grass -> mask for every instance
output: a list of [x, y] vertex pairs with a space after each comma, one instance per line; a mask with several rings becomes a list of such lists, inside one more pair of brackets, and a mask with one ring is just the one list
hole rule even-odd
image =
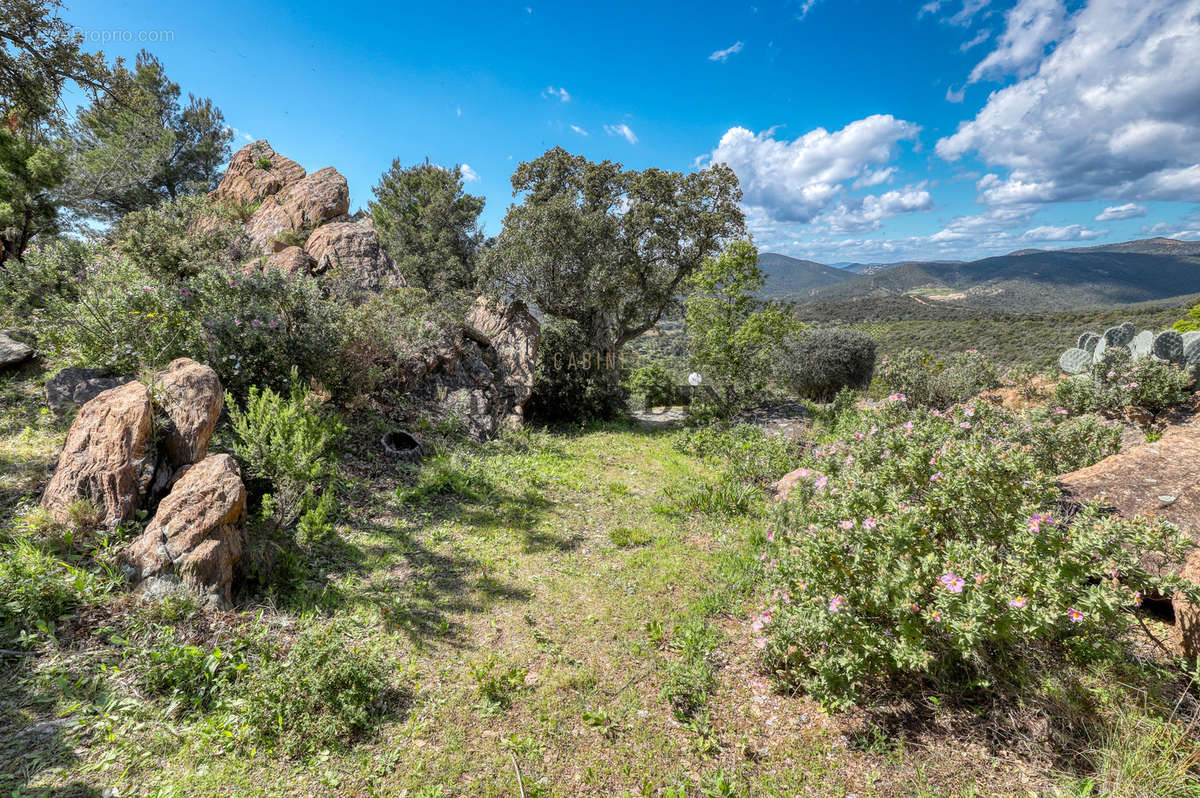
[[[527, 796], [826, 796], [1116, 794], [1142, 772], [1191, 790], [1194, 742], [1180, 721], [1129, 720], [1094, 738], [1084, 759], [1095, 767], [1064, 776], [1052, 759], [983, 744], [978, 736], [907, 737], [893, 732], [863, 745], [859, 718], [829, 718], [805, 697], [780, 694], [759, 668], [749, 621], [757, 604], [766, 500], [761, 488], [731, 481], [722, 463], [676, 449], [671, 433], [615, 424], [563, 431], [534, 431], [486, 445], [448, 444], [418, 469], [398, 466], [373, 448], [379, 420], [362, 417], [344, 447], [334, 534], [303, 549], [296, 584], [286, 591], [240, 595], [236, 613], [203, 611], [183, 598], [151, 605], [107, 586], [49, 594], [57, 626], [22, 654], [0, 660], [0, 791], [17, 795], [231, 795]], [[9, 497], [0, 507], [0, 548], [44, 570], [59, 562], [103, 580], [102, 560], [115, 544], [54, 534], [22, 519], [52, 464], [65, 427], [39, 413], [39, 374], [0, 377], [6, 403], [0, 427], [20, 434], [0, 441]]]

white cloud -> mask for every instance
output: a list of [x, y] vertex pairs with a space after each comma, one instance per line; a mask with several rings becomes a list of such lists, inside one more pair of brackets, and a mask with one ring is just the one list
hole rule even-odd
[[819, 0], [803, 0], [800, 6], [799, 12], [797, 16], [797, 20], [803, 20], [809, 12], [816, 4]]
[[715, 51], [708, 56], [708, 60], [722, 62], [726, 61], [730, 56], [741, 52], [744, 47], [744, 43], [739, 40], [729, 47]]
[[955, 91], [952, 87], [948, 87], [945, 98], [948, 102], [957, 104], [962, 103], [965, 97], [965, 86]]
[[576, 133], [583, 136], [589, 136], [589, 132], [585, 129], [575, 124], [571, 124], [570, 129]]
[[1200, 226], [1195, 225], [1195, 221], [1189, 222], [1185, 221], [1173, 223], [1167, 222], [1159, 222], [1152, 226], [1142, 226], [1142, 233], [1149, 236], [1160, 236], [1187, 240], [1200, 239]]
[[932, 198], [929, 192], [920, 186], [908, 186], [903, 189], [891, 191], [881, 195], [870, 195], [860, 198], [853, 198], [842, 201], [837, 206], [815, 218], [814, 222], [832, 232], [840, 233], [873, 231], [880, 228], [882, 220], [906, 213], [927, 210], [932, 206]]
[[542, 91], [542, 97], [547, 98], [555, 98], [565, 103], [571, 101], [571, 96], [566, 89], [561, 87], [557, 88], [552, 86], [549, 86]]
[[464, 163], [460, 165], [461, 173], [464, 181], [469, 183], [478, 181], [480, 179], [478, 173], [468, 164]]
[[1120, 220], [1143, 217], [1147, 215], [1147, 207], [1134, 203], [1127, 203], [1127, 204], [1108, 207], [1094, 218], [1095, 221], [1107, 221]]
[[1090, 230], [1079, 224], [1073, 224], [1064, 226], [1042, 226], [1030, 229], [1024, 232], [1022, 239], [1026, 241], [1041, 241], [1056, 242], [1089, 240], [1098, 237], [1101, 233], [1097, 231]]
[[992, 33], [991, 29], [982, 29], [971, 39], [961, 44], [959, 48], [961, 52], [966, 52], [981, 44], [989, 39]]
[[833, 132], [820, 127], [790, 141], [775, 139], [773, 128], [756, 134], [746, 128], [734, 127], [726, 132], [710, 156], [711, 162], [728, 164], [738, 175], [746, 206], [761, 208], [765, 215], [777, 221], [808, 222], [827, 209], [832, 209], [844, 193], [845, 184], [861, 179], [874, 180], [877, 172], [876, 166], [890, 161], [899, 141], [916, 138], [919, 128], [914, 124], [886, 115], [873, 115]]
[[1036, 211], [1036, 206], [1028, 205], [1012, 205], [1012, 206], [993, 208], [978, 214], [960, 216], [953, 219], [940, 231], [927, 238], [932, 244], [963, 243], [975, 244], [988, 240], [989, 234], [999, 234], [1006, 242], [1011, 237], [1006, 231], [1017, 226], [1022, 226], [1030, 220]]
[[623, 137], [632, 145], [636, 145], [638, 141], [638, 137], [626, 123], [620, 123], [616, 125], [605, 125], [604, 130], [609, 135], [618, 135]]
[[[1105, 198], [1132, 201], [1194, 199], [1200, 192], [1200, 0], [1094, 0], [1070, 18], [1055, 50], [1043, 58], [1031, 75], [992, 94], [977, 116], [937, 143], [937, 154], [951, 162], [973, 153], [994, 170], [979, 181], [980, 199], [989, 204], [1066, 201]], [[1021, 60], [1014, 50], [990, 63], [1012, 69]]]
[[891, 180], [898, 171], [896, 167], [893, 166], [882, 169], [874, 170], [869, 170], [853, 182], [852, 188], [857, 189], [874, 187]]
[[1024, 77], [1031, 73], [1044, 56], [1047, 45], [1060, 39], [1066, 28], [1066, 8], [1061, 0], [1018, 0], [1017, 4], [1006, 13], [1006, 29], [1000, 36], [997, 47], [971, 71], [970, 82], [1012, 74]]
[[[960, 8], [954, 15], [941, 17], [940, 22], [965, 27], [969, 26], [976, 15], [983, 10], [990, 4], [990, 0], [963, 0]], [[920, 7], [918, 18], [938, 13], [947, 4], [947, 0], [930, 0]]]

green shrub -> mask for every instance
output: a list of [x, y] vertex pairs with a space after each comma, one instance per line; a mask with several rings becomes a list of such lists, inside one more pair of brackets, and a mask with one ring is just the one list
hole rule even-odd
[[1061, 380], [1055, 387], [1054, 402], [1072, 414], [1098, 412], [1113, 415], [1130, 406], [1155, 413], [1187, 401], [1190, 396], [1189, 386], [1193, 380], [1186, 368], [1150, 357], [1131, 360], [1129, 353], [1122, 349], [1107, 350], [1101, 361], [1092, 365], [1087, 373]]
[[704, 708], [716, 683], [715, 670], [711, 658], [720, 646], [721, 638], [717, 630], [704, 617], [695, 617], [681, 623], [672, 636], [671, 646], [677, 653], [677, 658], [669, 662], [661, 694], [679, 719], [685, 720], [693, 717]]
[[803, 448], [786, 437], [769, 435], [758, 426], [747, 424], [730, 426], [718, 423], [710, 426], [684, 430], [677, 433], [671, 443], [675, 450], [688, 455], [705, 458], [723, 465], [730, 479], [763, 485], [773, 482], [795, 468], [802, 455]]
[[290, 526], [305, 511], [318, 513], [321, 517], [312, 519], [312, 523], [324, 523], [330, 508], [318, 501], [322, 491], [331, 491], [330, 481], [337, 458], [332, 446], [344, 431], [340, 421], [319, 407], [319, 398], [305, 389], [293, 369], [291, 391], [286, 397], [269, 388], [251, 388], [243, 408], [231, 394], [225, 394], [233, 438], [233, 450], [247, 478], [265, 481], [269, 485], [276, 527]]
[[629, 376], [625, 383], [626, 388], [631, 396], [635, 398], [642, 407], [647, 409], [675, 404], [677, 391], [675, 382], [668, 371], [660, 365], [649, 365], [637, 368]]
[[104, 592], [106, 587], [100, 578], [85, 570], [61, 561], [25, 537], [19, 537], [0, 549], [0, 639], [6, 646], [20, 645], [27, 635], [49, 629], [72, 608], [92, 601]]
[[229, 688], [246, 668], [247, 664], [239, 646], [227, 652], [219, 647], [206, 648], [179, 642], [174, 630], [167, 626], [160, 638], [139, 659], [139, 683], [144, 690], [168, 698], [178, 715], [209, 710], [222, 700]]
[[842, 388], [863, 389], [869, 386], [875, 369], [875, 343], [869, 336], [855, 330], [835, 328], [813, 330], [791, 338], [784, 346], [776, 366], [779, 381], [799, 397], [819, 401], [830, 401]]
[[245, 672], [238, 681], [238, 692], [242, 699], [242, 716], [250, 740], [267, 745], [287, 755], [304, 756], [321, 750], [338, 748], [368, 733], [395, 708], [399, 697], [398, 687], [389, 678], [390, 671], [378, 650], [348, 637], [342, 628], [334, 626], [301, 634], [285, 655], [259, 662]]
[[25, 327], [33, 316], [44, 313], [55, 297], [74, 298], [78, 277], [83, 273], [91, 258], [91, 247], [83, 242], [65, 238], [32, 245], [27, 252], [23, 261], [12, 259], [5, 262], [4, 269], [0, 271], [0, 326]]
[[994, 364], [974, 350], [954, 354], [942, 361], [935, 359], [925, 351], [908, 349], [895, 357], [882, 361], [878, 375], [879, 382], [887, 389], [904, 395], [910, 403], [918, 406], [941, 409], [966, 400], [985, 390], [998, 387], [1000, 383], [998, 371]]
[[1200, 330], [1200, 305], [1195, 305], [1187, 312], [1186, 316], [1175, 323], [1172, 328], [1180, 333]]
[[[187, 195], [180, 198], [131, 212], [116, 224], [112, 236], [114, 249], [145, 273], [167, 280], [193, 276], [205, 269], [225, 263], [238, 263], [247, 250], [241, 227], [212, 214], [203, 195]], [[202, 216], [208, 216], [204, 224], [196, 224]]]
[[543, 327], [532, 395], [525, 407], [527, 418], [547, 422], [572, 422], [615, 418], [626, 412], [627, 392], [620, 384], [610, 384], [606, 379], [606, 365], [603, 354], [596, 352], [578, 324], [571, 322], [557, 322]]
[[1113, 653], [1133, 620], [1129, 611], [1144, 593], [1200, 595], [1200, 590], [1182, 580], [1150, 574], [1141, 564], [1149, 553], [1168, 563], [1180, 561], [1192, 544], [1187, 537], [1166, 523], [1114, 518], [1087, 510], [1071, 523], [1050, 518], [1059, 498], [1051, 475], [1041, 470], [1035, 445], [1060, 445], [1048, 437], [1034, 441], [1018, 417], [990, 406], [960, 407], [948, 412], [908, 412], [897, 398], [878, 413], [864, 413], [860, 427], [847, 440], [816, 448], [809, 463], [817, 474], [799, 484], [776, 518], [767, 555], [775, 584], [774, 601], [755, 622], [769, 667], [785, 682], [803, 687], [829, 707], [846, 707], [877, 691], [921, 685], [948, 694], [1019, 679], [1023, 668], [1058, 657], [1080, 662]]

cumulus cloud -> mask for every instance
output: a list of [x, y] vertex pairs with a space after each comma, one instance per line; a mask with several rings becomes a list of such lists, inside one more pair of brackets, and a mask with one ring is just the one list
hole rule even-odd
[[940, 231], [928, 237], [927, 241], [933, 244], [972, 243], [978, 244], [987, 241], [989, 234], [999, 234], [1003, 241], [1008, 241], [1010, 236], [1006, 231], [1014, 227], [1026, 225], [1038, 208], [1033, 205], [1012, 205], [1004, 207], [992, 208], [978, 214], [958, 216], [953, 219]]
[[[979, 181], [980, 201], [990, 204], [1091, 200], [1100, 197], [1132, 201], [1193, 199], [1200, 191], [1200, 0], [1093, 0], [1070, 18], [1056, 48], [1028, 76], [992, 94], [975, 118], [960, 125], [956, 133], [937, 142], [936, 153], [950, 162], [974, 153], [993, 170]], [[1005, 56], [981, 61], [1012, 70], [1021, 60], [1010, 47]]]
[[726, 132], [710, 156], [711, 162], [728, 164], [739, 177], [745, 205], [762, 209], [765, 215], [777, 221], [809, 222], [825, 210], [834, 208], [844, 192], [845, 184], [864, 178], [869, 182], [877, 177], [877, 165], [890, 161], [900, 141], [916, 138], [920, 127], [889, 115], [873, 115], [833, 132], [819, 127], [791, 141], [775, 139], [774, 128], [756, 134], [744, 127], [733, 127]]
[[1089, 240], [1098, 237], [1101, 233], [1097, 231], [1090, 230], [1079, 224], [1072, 224], [1064, 226], [1041, 226], [1025, 231], [1021, 238], [1026, 241], [1039, 241], [1056, 242]]
[[464, 163], [460, 165], [461, 172], [464, 182], [477, 182], [480, 179], [478, 173], [468, 164]]
[[1006, 15], [1006, 27], [999, 39], [997, 47], [974, 68], [970, 76], [971, 82], [1013, 74], [1023, 77], [1031, 73], [1044, 56], [1046, 47], [1061, 38], [1066, 26], [1066, 9], [1061, 0], [1020, 0]]
[[929, 192], [920, 186], [909, 186], [899, 190], [890, 191], [880, 195], [870, 195], [860, 198], [851, 198], [838, 203], [835, 207], [817, 217], [815, 221], [829, 231], [837, 233], [864, 232], [880, 229], [882, 220], [906, 213], [926, 210], [932, 207], [932, 198]]
[[571, 101], [571, 96], [565, 88], [549, 86], [541, 92], [543, 98], [557, 99], [564, 103]]
[[583, 136], [588, 136], [589, 132], [585, 129], [577, 125], [571, 123], [570, 129], [576, 133]]
[[605, 125], [604, 130], [609, 135], [623, 136], [631, 145], [636, 145], [638, 141], [638, 137], [626, 123], [620, 123], [616, 125]]
[[729, 47], [715, 51], [708, 56], [708, 60], [712, 61], [723, 62], [727, 60], [730, 56], [741, 52], [744, 47], [744, 43], [739, 40]]
[[1108, 207], [1094, 218], [1095, 221], [1107, 221], [1120, 220], [1143, 217], [1147, 215], [1147, 207], [1134, 203], [1128, 203], [1122, 205], [1112, 206]]

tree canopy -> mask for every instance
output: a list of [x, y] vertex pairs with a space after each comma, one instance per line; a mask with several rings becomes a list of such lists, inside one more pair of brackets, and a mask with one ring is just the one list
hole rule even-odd
[[476, 258], [484, 237], [478, 226], [478, 218], [484, 206], [485, 198], [465, 193], [461, 166], [448, 169], [427, 162], [405, 168], [397, 158], [373, 190], [376, 199], [369, 204], [369, 211], [382, 242], [407, 280], [432, 292], [468, 290], [475, 288]]
[[521, 203], [509, 208], [502, 231], [483, 259], [482, 276], [494, 292], [527, 298], [545, 313], [580, 323], [607, 366], [608, 380], [617, 381], [621, 347], [678, 309], [685, 279], [729, 240], [744, 235], [744, 216], [738, 204], [742, 196], [734, 172], [721, 164], [688, 175], [659, 169], [627, 170], [612, 161], [593, 162], [556, 147], [535, 160], [520, 164], [512, 178], [514, 196], [523, 195]]

